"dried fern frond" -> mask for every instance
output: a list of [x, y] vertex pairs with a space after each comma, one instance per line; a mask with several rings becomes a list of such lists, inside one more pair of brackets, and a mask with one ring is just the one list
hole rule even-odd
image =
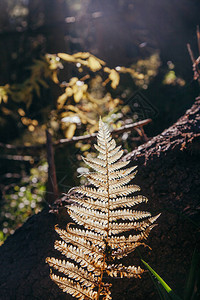
[[[134, 206], [147, 201], [146, 197], [140, 195], [134, 196], [129, 196], [134, 193], [140, 191], [140, 186], [129, 184], [136, 174], [136, 167], [125, 168], [131, 161], [120, 161], [123, 154], [122, 146], [117, 146], [110, 133], [106, 125], [100, 120], [99, 123], [99, 130], [97, 138], [97, 145], [94, 145], [99, 154], [97, 158], [89, 157], [83, 159], [86, 164], [91, 167], [94, 171], [84, 175], [92, 186], [83, 186], [74, 188], [74, 196], [70, 196], [73, 203], [68, 208], [68, 212], [75, 223], [68, 223], [66, 230], [55, 228], [62, 241], [55, 241], [55, 248], [63, 254], [69, 261], [48, 257], [46, 260], [50, 267], [65, 275], [65, 277], [61, 277], [51, 273], [51, 279], [65, 292], [79, 299], [108, 300], [112, 299], [110, 289], [111, 285], [103, 282], [103, 275], [114, 277], [118, 276], [123, 277], [140, 277], [143, 271], [140, 267], [130, 266], [125, 266], [121, 264], [116, 264], [115, 260], [119, 259], [134, 251], [140, 245], [146, 246], [144, 242], [155, 225], [153, 224], [159, 216], [151, 217], [151, 213], [144, 211], [140, 211], [133, 209]], [[125, 235], [121, 234], [131, 231]]]

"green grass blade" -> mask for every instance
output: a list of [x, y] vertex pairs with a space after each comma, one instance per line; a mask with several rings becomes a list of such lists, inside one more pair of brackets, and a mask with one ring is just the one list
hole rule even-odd
[[164, 296], [163, 290], [161, 290], [160, 284], [158, 282], [155, 278], [151, 273], [150, 271], [149, 274], [149, 275], [153, 283], [154, 284], [160, 299], [163, 300], [167, 300], [165, 299], [166, 291]]
[[[181, 298], [175, 294], [171, 288], [169, 286], [155, 271], [143, 260], [142, 261], [143, 263], [151, 273], [152, 274], [154, 275], [160, 284], [161, 284], [165, 291], [169, 294], [169, 299], [166, 294], [165, 296], [162, 294], [165, 298], [164, 299], [181, 300]], [[161, 293], [161, 289], [159, 289], [160, 291]]]
[[195, 248], [193, 255], [190, 269], [189, 274], [184, 293], [184, 300], [198, 299], [196, 293], [198, 289], [199, 288], [195, 287], [200, 285], [200, 254], [198, 250], [196, 249]]

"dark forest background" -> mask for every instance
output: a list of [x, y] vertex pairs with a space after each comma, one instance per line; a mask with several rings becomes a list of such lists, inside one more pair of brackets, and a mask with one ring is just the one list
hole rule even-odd
[[[125, 150], [125, 159], [130, 159], [133, 165], [137, 164], [139, 172], [135, 180], [149, 200], [148, 204], [153, 216], [161, 212], [157, 226], [148, 240], [152, 251], [146, 248], [127, 258], [131, 266], [136, 259], [141, 266], [140, 255], [164, 278], [175, 291], [186, 299], [199, 299], [200, 282], [199, 265], [200, 261], [199, 242], [199, 182], [199, 139], [200, 133], [199, 94], [200, 72], [199, 68], [200, 52], [200, 0], [26, 0], [0, 0], [0, 258], [0, 300], [25, 299], [66, 299], [66, 295], [62, 293], [49, 278], [49, 269], [45, 262], [46, 256], [55, 254], [53, 246], [56, 235], [54, 225], [58, 223], [64, 228], [69, 220], [65, 207], [69, 202], [64, 194], [72, 187], [85, 183], [82, 173], [89, 171], [86, 164], [81, 161], [81, 156], [94, 155], [92, 134], [98, 130], [99, 115], [108, 124], [116, 140]], [[113, 286], [113, 299], [157, 299], [157, 292], [146, 272], [141, 280], [116, 280]], [[188, 298], [183, 289], [189, 274], [190, 263], [194, 277], [190, 276]], [[192, 255], [195, 248], [197, 252], [191, 265]]]

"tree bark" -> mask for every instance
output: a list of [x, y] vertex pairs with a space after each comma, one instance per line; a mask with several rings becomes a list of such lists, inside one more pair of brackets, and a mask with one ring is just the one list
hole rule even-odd
[[[147, 242], [152, 251], [146, 248], [132, 254], [125, 259], [126, 263], [132, 265], [141, 264], [139, 256], [149, 263], [181, 297], [187, 276], [194, 248], [199, 246], [199, 230], [200, 220], [199, 216], [200, 206], [199, 200], [200, 190], [200, 181], [199, 177], [200, 165], [200, 98], [198, 98], [192, 107], [171, 127], [127, 155], [124, 159], [131, 159], [131, 163], [138, 165], [138, 174], [135, 181], [142, 189], [142, 194], [148, 196], [149, 202], [145, 210], [151, 211], [153, 215], [161, 212], [157, 227], [153, 229]], [[49, 278], [49, 267], [44, 263], [47, 256], [59, 257], [59, 253], [53, 249], [54, 240], [57, 238], [53, 226], [58, 223], [62, 227], [69, 221], [69, 217], [65, 212], [65, 201], [62, 200], [57, 214], [50, 213], [47, 209], [32, 217], [5, 242], [0, 248], [0, 300], [47, 299], [57, 300], [72, 299], [69, 295], [63, 294]], [[112, 297], [116, 300], [121, 299], [127, 300], [158, 299], [155, 288], [147, 273], [140, 279], [113, 279]], [[137, 209], [142, 209], [140, 204]]]

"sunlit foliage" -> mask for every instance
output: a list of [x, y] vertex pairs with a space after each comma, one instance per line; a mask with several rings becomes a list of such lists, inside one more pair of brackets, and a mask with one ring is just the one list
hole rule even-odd
[[[71, 138], [76, 134], [82, 134], [86, 131], [92, 133], [96, 131], [98, 126], [97, 122], [99, 115], [106, 116], [107, 120], [114, 128], [119, 127], [124, 124], [125, 116], [129, 108], [123, 104], [121, 92], [118, 88], [119, 87], [122, 74], [130, 74], [135, 84], [142, 88], [146, 88], [150, 81], [157, 73], [160, 63], [158, 54], [152, 55], [149, 59], [141, 60], [135, 65], [129, 68], [118, 66], [115, 68], [109, 68], [104, 61], [87, 52], [79, 52], [71, 55], [64, 53], [59, 53], [56, 55], [47, 54], [43, 59], [38, 60], [34, 60], [34, 64], [30, 68], [30, 76], [21, 84], [6, 85], [0, 87], [0, 101], [5, 104], [10, 100], [14, 101], [19, 107], [17, 110], [19, 118], [23, 125], [27, 127], [29, 131], [33, 132], [38, 125], [38, 121], [27, 116], [26, 113], [31, 105], [33, 100], [34, 95], [41, 99], [41, 89], [49, 87], [49, 80], [53, 81], [62, 91], [56, 102], [56, 106], [49, 115], [49, 126], [52, 133], [60, 128], [66, 138]], [[68, 81], [63, 81], [63, 72], [70, 68], [70, 72], [74, 74]], [[2, 111], [9, 114], [9, 110], [3, 104]], [[59, 126], [52, 126], [55, 122]]]

